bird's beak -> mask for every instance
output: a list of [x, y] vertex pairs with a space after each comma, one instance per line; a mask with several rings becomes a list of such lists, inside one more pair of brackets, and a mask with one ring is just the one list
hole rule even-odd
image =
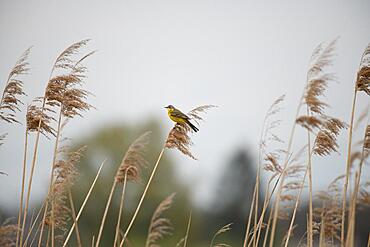
[[163, 107], [167, 109], [170, 107], [166, 106], [167, 107]]

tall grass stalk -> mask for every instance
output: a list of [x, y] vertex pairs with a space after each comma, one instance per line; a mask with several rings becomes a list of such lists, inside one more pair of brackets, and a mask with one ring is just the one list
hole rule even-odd
[[[309, 130], [307, 128], [307, 140], [308, 148], [309, 152], [307, 152], [307, 157], [308, 161], [307, 166], [308, 173], [309, 187], [309, 207], [308, 226], [307, 236], [308, 242], [308, 247], [312, 247], [313, 245], [313, 202], [312, 183], [312, 163], [311, 144], [311, 134]], [[307, 116], [310, 116], [310, 111], [308, 105], [307, 108]], [[304, 183], [305, 182], [303, 182], [302, 187]]]
[[367, 139], [369, 138], [369, 121], [370, 119], [368, 118], [362, 143], [362, 148], [361, 152], [360, 163], [358, 169], [357, 173], [356, 171], [354, 190], [353, 195], [352, 194], [350, 205], [350, 215], [348, 225], [347, 240], [348, 244], [352, 244], [353, 247], [354, 245], [354, 237], [355, 219], [356, 209], [357, 199], [359, 191], [360, 183], [362, 172], [363, 165], [365, 161], [366, 157], [365, 156], [365, 149], [368, 148], [368, 143]]
[[[257, 236], [255, 246], [258, 246], [259, 241], [262, 228], [258, 224], [256, 229], [257, 233], [254, 232], [253, 234], [257, 234]], [[267, 187], [265, 191], [265, 195], [269, 194], [270, 185], [271, 187], [272, 178], [271, 178], [268, 183]], [[263, 208], [267, 208], [268, 206], [268, 197], [266, 196], [265, 197], [263, 205]], [[260, 218], [261, 216], [262, 222], [263, 222], [265, 211], [262, 216], [262, 212]], [[268, 229], [266, 226], [266, 236], [268, 233], [269, 227]], [[270, 222], [271, 217], [270, 215], [268, 225]]]
[[[247, 223], [247, 227], [246, 228], [244, 240], [243, 247], [246, 247], [248, 243], [250, 227], [252, 215], [254, 208], [255, 202], [254, 204], [256, 197], [257, 187], [257, 183], [255, 183], [254, 190], [251, 203], [250, 206], [249, 214]], [[256, 179], [257, 181], [257, 178]]]
[[269, 214], [269, 216], [266, 227], [264, 239], [263, 243], [263, 247], [265, 247], [267, 243], [268, 235], [271, 223], [273, 212], [273, 210], [271, 210]]
[[342, 195], [342, 207], [341, 228], [341, 245], [344, 246], [345, 240], [345, 221], [346, 213], [347, 195], [348, 185], [350, 173], [351, 159], [352, 138], [353, 132], [353, 127], [356, 105], [357, 89], [355, 85], [355, 87], [353, 97], [351, 113], [349, 128], [348, 143], [347, 159], [346, 166], [345, 182], [344, 183]]
[[114, 241], [113, 247], [116, 247], [117, 243], [119, 240], [120, 228], [122, 215], [124, 199], [126, 189], [127, 179], [127, 170], [125, 173], [123, 185], [120, 202], [118, 218], [117, 219], [116, 229]]
[[50, 177], [49, 185], [47, 195], [45, 210], [42, 221], [41, 222], [41, 228], [38, 245], [40, 247], [42, 242], [43, 230], [45, 225], [46, 215], [47, 217], [49, 199], [51, 199], [51, 229], [51, 235], [52, 247], [54, 247], [54, 209], [53, 196], [51, 196], [51, 194], [53, 183], [55, 165], [56, 159], [58, 152], [58, 147], [60, 135], [61, 126], [62, 114], [62, 110], [60, 107], [59, 117], [58, 115], [57, 129], [55, 142], [54, 147]]
[[186, 234], [184, 238], [184, 242], [183, 247], [186, 247], [187, 245], [188, 238], [191, 224], [192, 218], [192, 210], [190, 210], [189, 217], [188, 221], [187, 226]]
[[21, 189], [20, 202], [20, 203], [18, 215], [17, 228], [16, 243], [16, 247], [18, 247], [21, 223], [22, 214], [23, 208], [23, 200], [25, 187], [26, 171], [27, 158], [28, 140], [28, 131], [26, 126], [25, 131], [24, 152], [23, 160], [22, 175]]
[[[286, 157], [284, 163], [283, 169], [280, 177], [281, 178], [276, 181], [276, 185], [279, 184], [278, 186], [278, 190], [275, 197], [275, 202], [273, 208], [274, 213], [273, 215], [270, 240], [269, 247], [273, 247], [274, 240], [277, 221], [279, 209], [280, 200], [280, 196], [282, 192], [285, 175], [286, 169], [288, 166], [291, 151], [296, 127], [296, 121], [294, 120], [294, 123], [292, 128], [291, 131], [287, 148], [286, 153]], [[297, 119], [301, 106], [301, 104], [304, 94], [302, 94], [299, 105], [298, 105], [296, 113], [294, 119]]]
[[133, 224], [135, 220], [140, 209], [144, 199], [149, 188], [152, 180], [155, 174], [160, 161], [165, 150], [165, 147], [163, 147], [159, 155], [155, 165], [153, 169], [149, 179], [147, 183], [143, 193], [137, 206], [134, 214], [124, 234], [123, 238], [120, 243], [120, 247], [122, 247]]
[[[293, 211], [292, 217], [288, 231], [287, 237], [285, 243], [284, 247], [288, 247], [288, 245], [292, 231], [293, 230], [296, 213], [299, 205], [301, 193], [302, 193], [304, 186], [304, 185], [308, 171], [308, 164], [304, 174], [301, 185], [300, 186]], [[310, 151], [309, 154], [310, 156]]]
[[[40, 118], [39, 123], [37, 130], [35, 144], [34, 148], [30, 174], [29, 180], [27, 188], [27, 193], [24, 211], [23, 214], [23, 220], [20, 237], [20, 242], [19, 240], [20, 245], [22, 244], [26, 221], [29, 204], [30, 197], [32, 186], [33, 178], [37, 156], [38, 149], [40, 136], [40, 131], [42, 120]], [[44, 112], [45, 104], [45, 96], [42, 103], [42, 107], [41, 109], [42, 113]], [[50, 74], [49, 81], [51, 76]]]
[[[31, 235], [34, 228], [43, 209], [45, 205], [45, 200], [44, 202], [40, 209], [39, 210], [39, 211], [31, 225], [31, 226], [25, 239], [25, 241], [23, 245], [24, 246], [26, 246], [26, 244], [28, 240]], [[18, 246], [22, 246], [21, 243], [19, 243], [20, 245]], [[35, 236], [37, 236], [37, 233], [35, 233]], [[40, 224], [41, 226], [41, 223]]]
[[80, 217], [87, 202], [90, 196], [98, 178], [104, 165], [106, 161], [106, 158], [101, 164], [93, 181], [92, 185], [91, 185], [87, 194], [85, 197], [85, 198], [77, 215], [76, 220], [71, 227], [65, 240], [64, 239], [63, 247], [67, 246], [68, 242], [77, 223]]
[[74, 203], [71, 190], [69, 188], [68, 193], [68, 195], [71, 208], [71, 211], [73, 222], [75, 225], [76, 235], [77, 243], [79, 247], [82, 247], [82, 244], [80, 235], [77, 221], [76, 220], [76, 214], [75, 210]]
[[101, 239], [102, 233], [103, 231], [106, 218], [109, 208], [113, 195], [115, 188], [117, 184], [117, 180], [115, 178], [114, 181], [112, 185], [110, 193], [108, 198], [104, 212], [100, 226], [98, 236], [96, 241], [96, 245], [94, 246], [98, 247]]

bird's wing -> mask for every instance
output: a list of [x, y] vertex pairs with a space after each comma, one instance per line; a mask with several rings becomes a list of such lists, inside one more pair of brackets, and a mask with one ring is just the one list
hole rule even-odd
[[189, 117], [185, 114], [180, 111], [181, 110], [174, 109], [171, 114], [173, 116], [179, 118], [185, 119], [189, 119]]

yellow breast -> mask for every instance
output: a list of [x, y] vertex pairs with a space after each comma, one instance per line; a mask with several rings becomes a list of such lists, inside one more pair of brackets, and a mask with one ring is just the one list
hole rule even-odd
[[185, 120], [182, 118], [176, 117], [172, 115], [173, 109], [168, 109], [168, 115], [171, 120], [177, 123], [185, 123]]

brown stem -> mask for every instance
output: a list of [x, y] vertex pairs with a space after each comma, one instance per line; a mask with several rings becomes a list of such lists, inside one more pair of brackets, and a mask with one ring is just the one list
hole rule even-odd
[[26, 169], [27, 157], [28, 139], [28, 131], [26, 126], [25, 136], [24, 149], [23, 163], [22, 176], [21, 190], [20, 203], [18, 215], [17, 229], [16, 242], [16, 247], [18, 247], [20, 231], [21, 220], [22, 216], [23, 204], [23, 200], [25, 187]]
[[245, 233], [244, 244], [243, 242], [243, 247], [246, 247], [248, 243], [249, 234], [250, 228], [251, 219], [253, 210], [255, 204], [254, 203], [256, 195], [256, 191], [257, 183], [255, 185], [252, 199], [249, 212], [248, 221]]
[[115, 236], [113, 247], [116, 247], [117, 243], [118, 240], [119, 242], [119, 235], [122, 213], [123, 209], [123, 205], [125, 193], [127, 181], [127, 171], [129, 170], [126, 170], [124, 178], [123, 186], [121, 196], [120, 202], [119, 213], [117, 221]]
[[[261, 232], [261, 228], [263, 227], [257, 227], [257, 240], [255, 245], [253, 246], [258, 246], [259, 241]], [[268, 195], [271, 183], [271, 179], [268, 183], [265, 193], [266, 194], [264, 195]], [[266, 208], [268, 206], [267, 203], [267, 196], [266, 196], [264, 200], [264, 204], [263, 204], [264, 206], [262, 207]], [[262, 220], [263, 222], [264, 215], [262, 216], [261, 214]]]
[[[296, 199], [295, 206], [294, 208], [292, 217], [288, 231], [288, 233], [287, 238], [285, 243], [285, 247], [288, 247], [288, 242], [289, 244], [290, 237], [293, 227], [297, 210], [299, 204], [300, 198], [302, 192], [304, 187], [304, 183], [307, 175], [308, 169], [308, 165], [307, 167], [303, 177], [302, 182], [300, 186], [300, 188]], [[310, 155], [310, 152], [309, 153]]]
[[[50, 178], [49, 186], [47, 194], [47, 198], [51, 199], [51, 243], [52, 247], [54, 247], [54, 201], [53, 196], [50, 197], [52, 189], [53, 183], [54, 174], [56, 158], [57, 157], [59, 140], [60, 136], [61, 125], [62, 115], [62, 108], [60, 108], [60, 109], [57, 126], [56, 138], [54, 146], [54, 150]], [[47, 203], [45, 208], [45, 212], [41, 223], [41, 230], [39, 238], [39, 247], [41, 246], [41, 244], [43, 232], [45, 221], [47, 214], [48, 207], [48, 203]]]
[[346, 203], [348, 185], [350, 169], [351, 158], [351, 154], [352, 138], [353, 126], [355, 111], [356, 99], [357, 93], [357, 89], [355, 86], [355, 90], [354, 92], [352, 106], [350, 124], [349, 128], [348, 147], [347, 157], [346, 170], [345, 183], [343, 188], [342, 199], [342, 209], [341, 230], [341, 245], [344, 246], [344, 242], [345, 242], [344, 238], [345, 232], [344, 226], [345, 226]]
[[[97, 175], [96, 175], [94, 180], [88, 192], [80, 209], [77, 215], [76, 219], [76, 223], [77, 223], [87, 202], [89, 198], [97, 180], [104, 165], [106, 160], [104, 160], [101, 164], [98, 170]], [[75, 226], [77, 225], [74, 223], [71, 228], [63, 244], [63, 247], [65, 247], [67, 244], [71, 236]]]
[[[37, 158], [37, 154], [39, 143], [40, 131], [42, 120], [41, 118], [39, 121], [39, 124], [37, 130], [35, 143], [33, 157], [31, 167], [30, 176], [27, 189], [27, 193], [24, 211], [23, 214], [23, 220], [20, 238], [20, 242], [19, 240], [20, 245], [22, 244], [23, 240], [24, 231], [26, 222], [28, 209], [29, 205], [30, 196], [32, 184], [34, 171]], [[42, 106], [41, 115], [43, 114], [45, 106], [45, 97], [44, 97]]]
[[103, 216], [99, 231], [96, 243], [96, 245], [94, 246], [98, 247], [101, 239], [101, 237], [103, 230], [106, 218], [109, 208], [112, 198], [114, 190], [117, 184], [117, 182], [115, 178], [112, 186], [111, 189], [106, 205]]
[[[43, 204], [41, 207], [30, 228], [30, 230], [29, 230], [24, 243], [23, 246], [25, 247], [28, 240], [31, 235], [32, 232], [34, 227], [35, 226], [38, 219], [45, 205], [45, 200]], [[19, 243], [20, 245], [18, 246], [22, 246], [21, 243]], [[36, 232], [35, 237], [37, 234]]]
[[300, 102], [297, 108], [296, 114], [295, 115], [293, 127], [292, 127], [288, 144], [286, 152], [286, 155], [282, 172], [281, 173], [281, 179], [280, 179], [275, 183], [278, 184], [279, 182], [279, 185], [275, 200], [274, 208], [273, 212], [274, 211], [272, 223], [271, 234], [269, 245], [271, 247], [273, 247], [274, 240], [277, 221], [278, 220], [278, 216], [280, 201], [280, 195], [281, 195], [284, 182], [285, 178], [285, 173], [288, 166], [290, 155], [291, 150], [293, 142], [294, 133], [295, 133], [296, 124], [296, 120], [299, 114], [301, 108], [302, 102], [304, 96], [304, 92], [301, 97]]
[[[311, 145], [311, 139], [310, 132], [311, 131], [307, 130], [307, 135], [308, 151], [309, 149], [308, 156], [308, 164], [307, 164], [309, 183], [309, 205], [308, 234], [308, 247], [312, 247], [313, 245], [313, 201], [312, 182], [312, 164]], [[310, 116], [310, 112], [308, 106], [307, 107], [307, 115]]]
[[132, 218], [125, 232], [122, 241], [121, 239], [120, 247], [122, 247], [127, 236], [135, 220], [140, 209], [146, 194], [148, 190], [152, 180], [154, 176], [162, 156], [164, 152], [165, 148], [163, 148], [160, 153], [156, 163], [155, 165], [148, 181], [145, 188], [138, 205]]
[[45, 223], [45, 221], [48, 209], [48, 195], [45, 200], [45, 208], [42, 220], [41, 221], [41, 228], [39, 237], [38, 246], [39, 247], [41, 247], [42, 243], [42, 239]]
[[269, 230], [270, 229], [271, 221], [273, 213], [273, 210], [271, 210], [269, 215], [268, 222], [267, 224], [264, 238], [263, 247], [265, 247], [267, 242]]
[[76, 227], [75, 226], [76, 230], [76, 233], [77, 243], [79, 247], [83, 247], [82, 246], [79, 230], [78, 225], [76, 219], [76, 215], [74, 205], [73, 199], [71, 191], [71, 189], [68, 190], [69, 199], [71, 207], [72, 218], [74, 223]]
[[190, 211], [187, 227], [186, 234], [184, 239], [184, 243], [183, 247], [186, 247], [187, 243], [187, 241], [189, 234], [190, 228], [192, 217], [192, 210], [190, 210]]

